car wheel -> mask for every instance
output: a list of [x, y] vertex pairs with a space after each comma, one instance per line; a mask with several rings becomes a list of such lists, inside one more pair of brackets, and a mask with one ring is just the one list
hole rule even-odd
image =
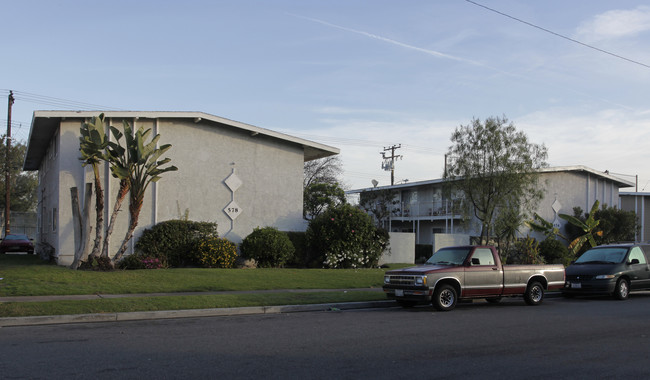
[[538, 282], [532, 282], [527, 288], [524, 296], [525, 302], [529, 305], [535, 306], [541, 304], [543, 300], [544, 296], [544, 289], [542, 285]]
[[457, 297], [457, 293], [454, 287], [450, 285], [444, 284], [436, 289], [432, 302], [435, 308], [440, 311], [449, 311], [454, 309], [458, 301]]
[[622, 300], [626, 300], [629, 296], [629, 283], [627, 280], [623, 279], [619, 279], [616, 285], [615, 290], [613, 295], [615, 299]]

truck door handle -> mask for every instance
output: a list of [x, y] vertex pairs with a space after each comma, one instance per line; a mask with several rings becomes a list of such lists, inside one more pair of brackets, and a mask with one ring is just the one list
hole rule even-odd
[[496, 267], [492, 267], [492, 270], [496, 270], [495, 271], [499, 269]]

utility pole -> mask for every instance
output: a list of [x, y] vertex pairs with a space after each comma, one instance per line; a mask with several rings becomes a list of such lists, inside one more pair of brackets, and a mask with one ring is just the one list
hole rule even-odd
[[5, 166], [5, 235], [6, 237], [10, 232], [10, 192], [11, 188], [10, 183], [10, 160], [11, 138], [11, 126], [12, 106], [14, 102], [13, 92], [10, 90], [8, 99], [7, 134]]
[[[394, 163], [396, 158], [402, 158], [402, 155], [395, 155], [395, 150], [401, 148], [401, 144], [395, 145], [388, 147], [389, 148], [384, 147], [383, 152], [380, 152], [382, 156], [383, 161], [382, 165], [382, 169], [386, 170], [391, 172], [391, 186], [394, 185]], [[390, 156], [386, 156], [386, 152], [391, 151]]]

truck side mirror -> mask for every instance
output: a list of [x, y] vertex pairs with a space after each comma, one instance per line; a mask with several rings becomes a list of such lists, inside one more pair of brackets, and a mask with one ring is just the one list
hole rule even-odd
[[639, 264], [641, 262], [637, 259], [633, 259], [628, 263], [631, 265], [635, 264]]

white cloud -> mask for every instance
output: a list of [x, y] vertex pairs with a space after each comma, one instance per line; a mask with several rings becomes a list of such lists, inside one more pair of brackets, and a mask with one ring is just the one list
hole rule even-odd
[[650, 30], [650, 7], [646, 6], [641, 6], [632, 10], [613, 10], [597, 15], [592, 19], [581, 24], [576, 31], [578, 38], [584, 41], [589, 42], [617, 39], [627, 37], [633, 37], [637, 35]]
[[646, 163], [650, 161], [650, 152], [647, 148], [647, 142], [650, 138], [650, 119], [646, 110], [632, 111], [617, 109], [605, 109], [595, 113], [582, 112], [578, 114], [574, 109], [549, 109], [520, 117], [516, 123], [517, 127], [525, 131], [533, 142], [543, 142], [549, 149], [548, 163], [552, 166], [584, 165], [596, 170], [609, 171], [620, 175], [624, 179], [634, 182], [634, 176], [638, 174], [641, 185], [650, 179], [650, 171]]

